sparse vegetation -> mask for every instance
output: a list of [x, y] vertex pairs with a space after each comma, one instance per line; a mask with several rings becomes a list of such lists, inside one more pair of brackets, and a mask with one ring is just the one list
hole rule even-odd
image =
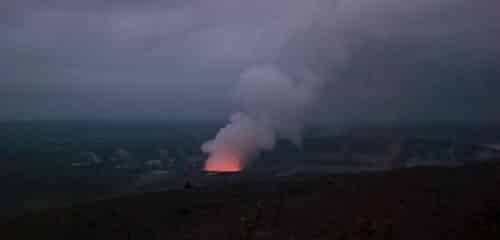
[[[60, 209], [46, 210], [16, 218], [0, 226], [2, 234], [21, 239], [182, 239], [242, 239], [246, 240], [261, 239], [498, 239], [500, 222], [500, 196], [497, 189], [500, 180], [497, 170], [498, 163], [487, 163], [453, 169], [436, 167], [397, 170], [392, 172], [335, 175], [327, 176], [298, 176], [283, 178], [271, 178], [254, 181], [247, 180], [230, 184], [206, 186], [195, 189], [189, 189], [133, 195]], [[212, 178], [220, 178], [225, 176], [212, 176]]]

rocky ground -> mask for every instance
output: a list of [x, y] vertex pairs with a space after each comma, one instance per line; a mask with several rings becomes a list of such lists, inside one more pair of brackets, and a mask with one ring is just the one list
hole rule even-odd
[[386, 172], [316, 176], [296, 176], [261, 178], [253, 179], [246, 177], [244, 181], [233, 181], [224, 176], [209, 176], [215, 179], [219, 177], [224, 184], [201, 185], [194, 179], [182, 189], [129, 195], [60, 209], [46, 209], [20, 216], [0, 225], [1, 239], [165, 239], [337, 239], [496, 239], [500, 239], [500, 163], [486, 163], [453, 168], [436, 167], [405, 169]]

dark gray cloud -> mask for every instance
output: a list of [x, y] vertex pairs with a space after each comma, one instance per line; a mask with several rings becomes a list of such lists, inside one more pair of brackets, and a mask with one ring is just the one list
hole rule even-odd
[[473, 120], [500, 119], [499, 96], [500, 84], [500, 3], [495, 0], [418, 0], [414, 1], [392, 0], [327, 1], [323, 0], [235, 0], [141, 1], [8, 0], [0, 2], [0, 119], [92, 119], [96, 118], [157, 119], [224, 119], [234, 107], [230, 102], [230, 94], [243, 70], [258, 64], [276, 64], [289, 71], [305, 68], [313, 72], [325, 83], [316, 110], [322, 118], [330, 120], [426, 120], [430, 119]]

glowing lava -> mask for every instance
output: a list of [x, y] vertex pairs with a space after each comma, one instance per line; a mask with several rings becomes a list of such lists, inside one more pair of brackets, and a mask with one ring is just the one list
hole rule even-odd
[[239, 172], [243, 169], [242, 164], [241, 158], [234, 154], [227, 152], [216, 152], [211, 154], [207, 161], [206, 161], [204, 170], [210, 172], [227, 172], [225, 173], [234, 172]]

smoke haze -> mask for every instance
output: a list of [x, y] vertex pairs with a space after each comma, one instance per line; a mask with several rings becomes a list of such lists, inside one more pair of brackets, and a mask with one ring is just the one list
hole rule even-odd
[[[0, 3], [0, 109], [0, 120], [33, 119], [171, 119], [222, 120], [245, 104], [235, 104], [227, 94], [239, 84], [241, 73], [271, 63], [282, 75], [304, 82], [309, 81], [294, 70], [303, 69], [322, 81], [320, 99], [311, 107], [319, 118], [306, 117], [306, 121], [320, 121], [330, 124], [334, 121], [383, 120], [399, 121], [412, 120], [500, 120], [500, 110], [494, 103], [500, 101], [499, 61], [500, 23], [498, 0], [420, 0], [412, 1], [390, 0], [329, 1], [317, 0], [259, 0], [255, 1], [233, 0], [142, 1], [50, 0], [41, 2], [33, 0], [5, 0]], [[286, 129], [300, 129], [294, 126]]]

